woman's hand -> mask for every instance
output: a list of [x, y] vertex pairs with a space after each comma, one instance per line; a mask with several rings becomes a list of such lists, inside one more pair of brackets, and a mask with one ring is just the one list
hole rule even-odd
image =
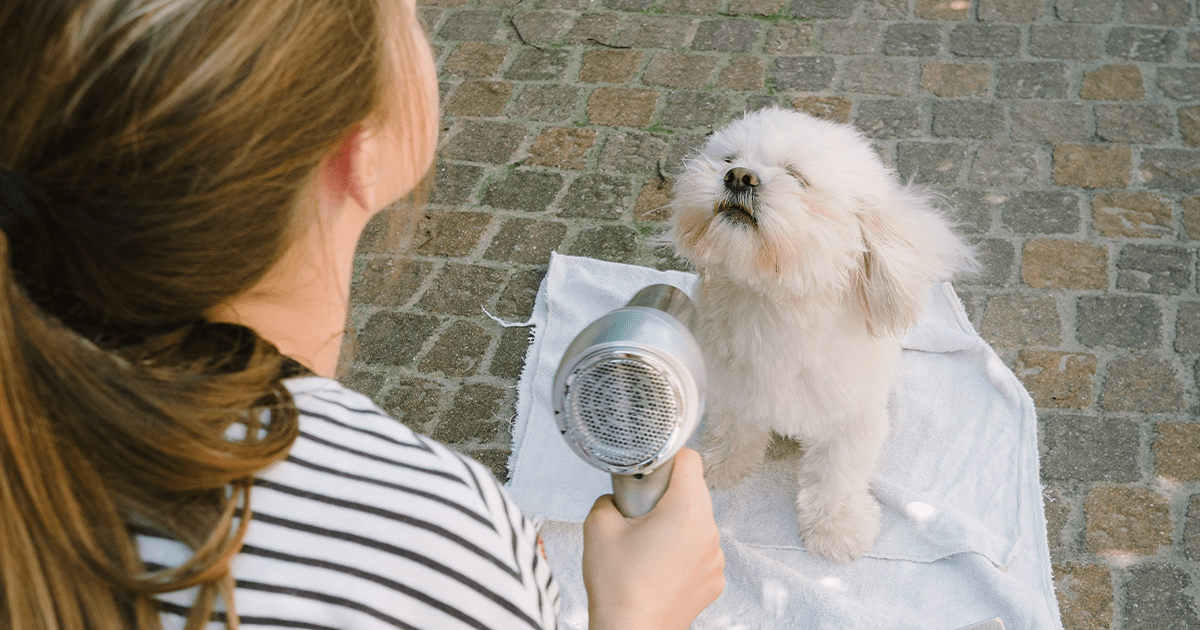
[[676, 456], [668, 489], [655, 508], [643, 516], [627, 519], [616, 509], [609, 494], [597, 499], [584, 524], [583, 576], [589, 603], [590, 630], [685, 630], [700, 612], [720, 595], [724, 588], [724, 557], [719, 544], [719, 534], [712, 513], [711, 499], [704, 479], [700, 456], [694, 450], [684, 449]]

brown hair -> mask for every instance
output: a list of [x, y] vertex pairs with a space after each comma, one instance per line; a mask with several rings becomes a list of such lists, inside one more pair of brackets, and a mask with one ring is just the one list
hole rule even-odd
[[[251, 287], [276, 262], [300, 230], [296, 203], [321, 161], [357, 126], [380, 112], [388, 88], [420, 87], [408, 67], [393, 68], [387, 42], [397, 43], [402, 61], [421, 43], [412, 28], [396, 28], [378, 0], [17, 0], [0, 6], [0, 168], [23, 174], [51, 198], [38, 228], [11, 240], [0, 232], [0, 591], [0, 626], [13, 629], [158, 628], [159, 618], [151, 594], [200, 585], [189, 628], [206, 624], [221, 592], [232, 614], [230, 563], [248, 521], [253, 473], [285, 456], [298, 431], [291, 399], [282, 383], [289, 361], [247, 328], [205, 323], [201, 313]], [[190, 545], [195, 555], [183, 566], [149, 572], [139, 556], [130, 528], [152, 528]], [[402, 127], [429, 121], [436, 113], [401, 108]], [[235, 423], [248, 426], [243, 441], [225, 437]], [[270, 421], [260, 426], [256, 409], [270, 409]]]

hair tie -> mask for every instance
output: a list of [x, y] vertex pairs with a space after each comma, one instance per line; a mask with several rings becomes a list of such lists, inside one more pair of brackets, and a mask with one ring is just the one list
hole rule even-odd
[[131, 229], [129, 218], [130, 214], [126, 209], [115, 206], [99, 206], [94, 209], [102, 215], [103, 221], [93, 216], [78, 205], [54, 206], [52, 199], [37, 185], [22, 174], [0, 169], [0, 228], [11, 242], [32, 234], [46, 231], [48, 223], [60, 223], [65, 222], [81, 235], [104, 250], [111, 251], [121, 244]]

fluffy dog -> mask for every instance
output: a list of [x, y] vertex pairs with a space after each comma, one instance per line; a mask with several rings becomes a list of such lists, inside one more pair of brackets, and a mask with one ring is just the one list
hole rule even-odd
[[900, 352], [900, 336], [919, 320], [929, 285], [975, 267], [972, 252], [933, 205], [931, 192], [900, 182], [857, 129], [776, 107], [748, 114], [713, 135], [677, 183], [671, 212], [675, 249], [695, 266], [700, 275], [698, 335], [709, 371], [708, 408], [700, 443], [708, 482], [716, 488], [729, 487], [759, 466], [774, 432], [802, 443], [797, 504], [801, 538], [808, 550], [840, 563], [856, 559], [873, 545], [879, 531], [880, 508], [869, 492], [869, 480], [886, 438], [888, 385]]

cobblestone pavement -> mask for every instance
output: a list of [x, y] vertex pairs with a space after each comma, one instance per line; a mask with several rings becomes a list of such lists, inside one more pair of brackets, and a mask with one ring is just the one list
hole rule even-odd
[[661, 268], [683, 266], [653, 239], [665, 229], [663, 205], [684, 159], [711, 131], [744, 111], [773, 103], [856, 124], [901, 173], [945, 192], [987, 268], [977, 279], [955, 283], [976, 327], [1027, 386], [1038, 405], [1045, 507], [1065, 628], [1200, 628], [1200, 296], [1197, 285], [1200, 238], [1200, 24], [1194, 0], [428, 0], [419, 14], [430, 32], [440, 72], [444, 124], [435, 186], [408, 251], [389, 243], [384, 215], [367, 231], [357, 263], [352, 316], [358, 349], [345, 377], [406, 423], [486, 462], [504, 479], [515, 394], [529, 330], [500, 327], [482, 309], [511, 322], [527, 319], [551, 250]]

